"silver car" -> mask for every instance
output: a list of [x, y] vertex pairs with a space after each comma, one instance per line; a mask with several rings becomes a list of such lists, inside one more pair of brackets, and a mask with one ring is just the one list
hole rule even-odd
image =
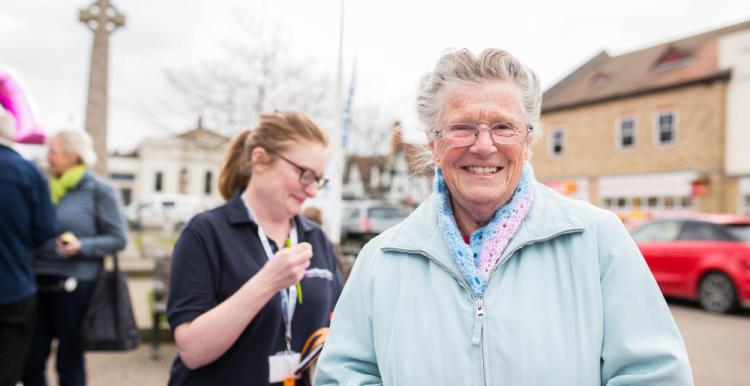
[[364, 200], [352, 201], [344, 202], [341, 235], [342, 241], [355, 240], [365, 241], [375, 236], [402, 221], [409, 214], [405, 210], [398, 206], [380, 201]]

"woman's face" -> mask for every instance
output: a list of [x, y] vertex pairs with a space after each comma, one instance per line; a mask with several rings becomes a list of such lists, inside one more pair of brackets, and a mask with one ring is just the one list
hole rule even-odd
[[[285, 150], [279, 152], [280, 156], [285, 157], [288, 161], [276, 156], [272, 153], [266, 153], [271, 162], [266, 164], [253, 166], [252, 183], [258, 183], [257, 187], [263, 192], [263, 196], [270, 206], [281, 209], [287, 219], [299, 213], [301, 207], [306, 199], [314, 197], [318, 190], [317, 183], [312, 183], [304, 186], [300, 181], [301, 170], [292, 163], [309, 170], [319, 177], [323, 177], [329, 158], [329, 153], [324, 145], [317, 143], [304, 141], [290, 144]], [[255, 152], [263, 149], [256, 148]]]
[[[470, 215], [478, 213], [485, 215], [493, 213], [510, 199], [519, 181], [527, 153], [528, 139], [519, 145], [495, 145], [487, 130], [482, 130], [474, 144], [466, 147], [450, 147], [443, 138], [435, 138], [431, 144], [433, 159], [442, 171], [454, 205], [455, 209], [466, 211]], [[505, 81], [491, 81], [480, 83], [458, 82], [446, 86], [443, 108], [438, 121], [438, 128], [445, 129], [456, 123], [484, 124], [489, 125], [503, 121], [527, 121], [521, 100], [521, 91], [515, 84]]]
[[79, 162], [78, 156], [74, 153], [65, 150], [62, 144], [62, 140], [57, 137], [53, 137], [49, 143], [47, 157], [49, 173], [55, 176], [59, 176], [72, 167], [78, 164]]

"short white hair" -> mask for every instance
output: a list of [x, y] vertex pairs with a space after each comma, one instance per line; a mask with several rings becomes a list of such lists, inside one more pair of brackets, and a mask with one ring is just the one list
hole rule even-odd
[[[485, 50], [477, 57], [467, 49], [463, 49], [456, 51], [449, 50], [440, 58], [433, 71], [426, 73], [420, 81], [416, 97], [418, 118], [427, 129], [431, 129], [436, 126], [440, 113], [443, 107], [442, 92], [447, 85], [457, 81], [479, 83], [495, 80], [502, 80], [509, 81], [518, 86], [522, 94], [522, 101], [526, 121], [536, 128], [539, 122], [542, 100], [541, 84], [536, 74], [507, 51], [491, 48]], [[532, 139], [536, 139], [536, 132], [531, 132]]]
[[0, 105], [0, 138], [6, 139], [10, 141], [15, 141], [16, 133], [16, 121], [12, 114], [7, 111]]
[[88, 133], [82, 131], [68, 130], [61, 131], [52, 136], [50, 140], [55, 139], [59, 139], [64, 150], [76, 154], [82, 163], [90, 167], [96, 163], [97, 157], [93, 147], [93, 141], [91, 137]]
[[[440, 58], [434, 69], [424, 74], [419, 83], [416, 98], [416, 107], [417, 115], [430, 142], [434, 140], [433, 130], [436, 126], [444, 105], [445, 90], [449, 85], [459, 82], [481, 83], [496, 80], [510, 81], [520, 89], [526, 122], [532, 125], [534, 130], [530, 133], [526, 156], [530, 158], [532, 154], [531, 145], [541, 137], [540, 119], [542, 99], [542, 93], [540, 80], [533, 70], [522, 63], [515, 57], [503, 49], [490, 48], [483, 51], [477, 56], [467, 49], [455, 50], [447, 50]], [[426, 170], [433, 167], [432, 150], [424, 145], [416, 154], [413, 166], [419, 170]]]

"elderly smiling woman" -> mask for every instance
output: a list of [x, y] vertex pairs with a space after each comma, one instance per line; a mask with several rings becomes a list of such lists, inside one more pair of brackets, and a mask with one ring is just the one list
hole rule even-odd
[[615, 216], [583, 202], [566, 199], [535, 181], [529, 157], [540, 113], [541, 93], [539, 82], [533, 72], [503, 50], [489, 49], [476, 57], [466, 50], [446, 54], [422, 80], [417, 97], [419, 117], [428, 129], [430, 155], [437, 168], [434, 193], [405, 221], [376, 238], [363, 248], [338, 304], [328, 340], [319, 363], [316, 385], [601, 385], [685, 386], [693, 384], [683, 341], [658, 288], [633, 241]]

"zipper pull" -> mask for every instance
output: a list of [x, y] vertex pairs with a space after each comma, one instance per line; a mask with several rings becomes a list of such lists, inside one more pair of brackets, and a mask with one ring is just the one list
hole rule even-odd
[[472, 344], [479, 345], [481, 341], [483, 325], [484, 313], [483, 299], [479, 299], [475, 301], [476, 309], [476, 316], [472, 338]]

